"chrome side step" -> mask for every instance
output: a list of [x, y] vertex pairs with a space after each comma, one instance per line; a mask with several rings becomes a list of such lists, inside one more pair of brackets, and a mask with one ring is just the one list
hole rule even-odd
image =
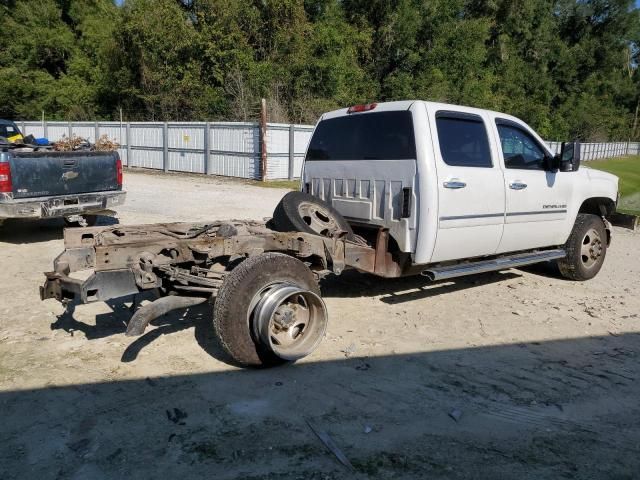
[[523, 266], [536, 263], [563, 258], [567, 255], [565, 249], [555, 249], [536, 252], [521, 253], [489, 260], [482, 260], [466, 263], [439, 267], [435, 267], [424, 270], [421, 274], [433, 281], [453, 278], [473, 274], [488, 272]]

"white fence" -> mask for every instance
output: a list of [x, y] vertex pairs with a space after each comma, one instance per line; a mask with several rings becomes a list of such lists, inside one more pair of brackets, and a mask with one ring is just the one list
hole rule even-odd
[[[609, 143], [581, 143], [581, 161], [586, 161], [630, 155], [640, 155], [640, 142], [611, 142]], [[557, 154], [560, 153], [562, 142], [546, 142], [553, 153]]]
[[[171, 171], [178, 171], [257, 179], [261, 177], [260, 129], [258, 123], [202, 122], [175, 123], [141, 122], [122, 123], [116, 122], [44, 122], [24, 121], [19, 123], [24, 133], [56, 141], [64, 136], [77, 135], [92, 141], [104, 134], [120, 144], [120, 155], [125, 165]], [[299, 178], [304, 156], [314, 126], [269, 123], [266, 138], [267, 162], [266, 179]], [[611, 143], [581, 143], [581, 157], [583, 161], [629, 155], [640, 154], [640, 143], [626, 142]], [[560, 153], [561, 142], [546, 142], [554, 153]]]
[[[129, 123], [109, 122], [43, 122], [24, 121], [18, 122], [24, 133], [57, 141], [65, 135], [69, 137], [75, 134], [93, 142], [103, 134], [120, 144], [119, 153], [125, 165], [170, 171], [177, 171], [259, 179], [261, 175], [260, 127], [257, 123], [198, 122], [182, 123], [134, 122]], [[269, 123], [266, 136], [267, 154], [266, 179], [282, 179], [299, 177], [305, 152], [313, 130], [312, 126]]]

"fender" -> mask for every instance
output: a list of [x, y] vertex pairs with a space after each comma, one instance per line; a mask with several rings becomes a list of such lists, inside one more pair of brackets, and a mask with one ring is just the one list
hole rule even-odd
[[[615, 212], [618, 198], [618, 177], [614, 175], [587, 167], [583, 167], [577, 172], [575, 172], [576, 178], [575, 187], [573, 191], [573, 196], [570, 207], [570, 213], [563, 237], [565, 241], [569, 236], [575, 222], [576, 218], [579, 213], [589, 213], [601, 216], [605, 219]], [[608, 234], [608, 241], [610, 241], [611, 229], [609, 222], [605, 222]]]

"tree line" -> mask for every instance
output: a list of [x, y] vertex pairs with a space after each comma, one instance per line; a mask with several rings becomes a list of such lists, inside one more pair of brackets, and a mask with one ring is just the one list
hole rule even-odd
[[260, 98], [267, 98], [269, 121], [314, 123], [322, 112], [362, 102], [415, 98], [488, 108], [513, 114], [525, 120], [547, 139], [577, 138], [594, 141], [640, 139], [640, 13], [629, 0], [127, 0], [119, 7], [111, 0], [0, 0], [0, 117], [19, 119], [39, 118], [73, 120], [119, 119], [121, 111], [126, 120], [219, 120], [244, 121], [258, 118]]

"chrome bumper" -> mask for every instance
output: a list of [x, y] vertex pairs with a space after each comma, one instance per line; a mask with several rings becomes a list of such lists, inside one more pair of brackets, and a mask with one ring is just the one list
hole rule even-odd
[[91, 193], [21, 199], [0, 199], [0, 218], [43, 218], [62, 217], [70, 215], [88, 213], [98, 213], [123, 204], [127, 193], [123, 191], [108, 191]]

